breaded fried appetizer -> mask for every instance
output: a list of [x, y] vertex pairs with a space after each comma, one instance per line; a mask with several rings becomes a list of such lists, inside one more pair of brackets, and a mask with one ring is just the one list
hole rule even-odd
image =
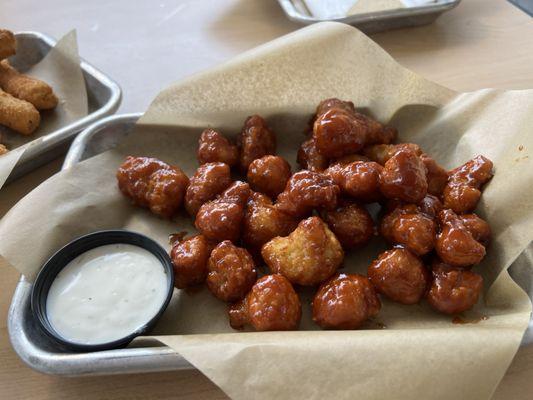
[[213, 199], [231, 185], [231, 175], [229, 166], [221, 162], [210, 162], [202, 165], [196, 170], [195, 174], [191, 177], [190, 182], [185, 195], [185, 207], [188, 213], [194, 218], [198, 211], [203, 204]]
[[176, 240], [172, 245], [171, 253], [170, 254], [173, 266], [175, 279], [174, 284], [176, 288], [182, 289], [200, 284], [205, 281], [208, 272], [207, 265], [213, 246], [203, 235], [197, 235], [186, 239]]
[[14, 35], [10, 30], [0, 29], [0, 60], [8, 58], [16, 53], [16, 40]]
[[0, 145], [0, 155], [2, 155], [8, 152], [9, 150], [7, 149], [5, 145], [1, 144]]
[[246, 172], [249, 166], [253, 160], [260, 158], [266, 155], [271, 155], [275, 154], [276, 146], [276, 139], [275, 135], [268, 127], [265, 120], [260, 115], [254, 115], [247, 118], [245, 122], [240, 135], [238, 138], [238, 145], [240, 149], [240, 166], [242, 171]]
[[248, 182], [253, 190], [263, 193], [274, 199], [284, 190], [287, 182], [291, 175], [291, 168], [288, 162], [283, 158], [279, 156], [267, 155], [255, 160], [250, 164], [247, 175]]
[[203, 131], [199, 139], [199, 144], [197, 154], [197, 158], [200, 164], [216, 162], [223, 162], [231, 167], [237, 164], [239, 160], [239, 151], [237, 146], [232, 144], [227, 138], [220, 133], [212, 129], [208, 128]]
[[37, 109], [29, 102], [16, 98], [0, 89], [0, 124], [5, 126], [15, 131], [24, 135], [30, 135], [37, 129], [40, 123], [40, 115]]

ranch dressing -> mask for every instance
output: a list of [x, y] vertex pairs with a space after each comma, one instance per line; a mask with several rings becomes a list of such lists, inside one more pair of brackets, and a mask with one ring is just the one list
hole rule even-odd
[[157, 314], [165, 300], [168, 292], [168, 278], [160, 261], [150, 252], [140, 247], [128, 244], [112, 244], [98, 247], [81, 254], [64, 267], [52, 283], [47, 298], [47, 316], [52, 326], [57, 333], [69, 341], [84, 344], [102, 344], [123, 338], [139, 329]]

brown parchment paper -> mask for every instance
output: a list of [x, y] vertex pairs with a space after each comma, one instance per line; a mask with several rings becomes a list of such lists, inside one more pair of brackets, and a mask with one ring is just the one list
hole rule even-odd
[[[399, 127], [401, 140], [417, 142], [449, 169], [481, 153], [495, 161], [496, 175], [486, 188], [478, 212], [492, 224], [494, 238], [484, 262], [476, 269], [485, 277], [486, 297], [464, 318], [471, 321], [487, 315], [489, 319], [463, 325], [451, 324], [451, 318], [431, 311], [426, 304], [403, 306], [384, 300], [381, 313], [361, 331], [320, 331], [310, 322], [310, 291], [301, 293], [303, 307], [302, 332], [233, 332], [228, 325], [225, 305], [203, 290], [191, 294], [176, 290], [168, 308], [152, 334], [179, 353], [235, 399], [392, 399], [489, 399], [513, 357], [528, 324], [531, 308], [529, 298], [508, 275], [507, 269], [518, 257], [521, 266], [530, 258], [521, 256], [533, 237], [531, 149], [533, 145], [533, 91], [504, 91], [489, 90], [460, 94], [430, 82], [401, 67], [379, 47], [356, 29], [338, 23], [316, 24], [256, 48], [215, 69], [192, 77], [161, 92], [138, 123], [137, 130], [120, 146], [53, 176], [20, 201], [0, 222], [0, 255], [31, 280], [45, 260], [57, 249], [75, 237], [98, 229], [125, 228], [145, 233], [168, 247], [168, 233], [193, 229], [185, 216], [168, 222], [130, 204], [116, 189], [115, 170], [127, 154], [153, 156], [181, 166], [189, 175], [196, 169], [195, 151], [200, 130], [209, 125], [235, 137], [247, 115], [256, 112], [263, 115], [278, 136], [278, 153], [294, 162], [305, 125], [319, 100], [333, 96], [354, 101], [359, 107], [379, 119]], [[366, 273], [368, 264], [385, 246], [377, 239], [370, 246], [347, 256], [345, 271]]]
[[39, 128], [31, 136], [25, 136], [12, 131], [5, 127], [0, 126], [1, 143], [6, 144], [11, 151], [0, 157], [0, 189], [18, 161], [26, 150], [41, 143], [46, 135], [71, 123], [87, 115], [88, 111], [88, 104], [86, 88], [80, 65], [76, 36], [76, 32], [72, 30], [60, 39], [56, 44], [42, 60], [27, 70], [22, 72], [43, 80], [51, 85], [59, 100], [58, 106], [53, 110], [41, 112], [41, 122]]

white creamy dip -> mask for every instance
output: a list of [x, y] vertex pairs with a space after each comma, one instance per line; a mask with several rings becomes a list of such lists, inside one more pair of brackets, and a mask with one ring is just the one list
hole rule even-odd
[[47, 316], [54, 330], [64, 338], [72, 342], [86, 344], [101, 344], [120, 339], [132, 333], [145, 324], [157, 314], [167, 296], [168, 278], [160, 261], [150, 252], [140, 247], [128, 244], [112, 244], [98, 247], [85, 252], [74, 259], [57, 275], [50, 288], [47, 299]]

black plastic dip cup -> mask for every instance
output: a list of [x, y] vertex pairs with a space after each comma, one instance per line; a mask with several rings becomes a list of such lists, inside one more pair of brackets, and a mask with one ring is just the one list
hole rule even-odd
[[[122, 230], [109, 230], [95, 232], [76, 239], [62, 248], [51, 257], [44, 265], [37, 276], [32, 289], [31, 300], [31, 308], [41, 328], [48, 336], [68, 349], [75, 351], [96, 351], [124, 347], [136, 337], [149, 331], [155, 324], [167, 307], [172, 296], [174, 284], [174, 274], [170, 258], [166, 251], [155, 241], [143, 235], [133, 232]], [[122, 338], [110, 342], [93, 344], [77, 343], [66, 339], [55, 331], [49, 320], [46, 307], [48, 294], [51, 286], [57, 275], [67, 264], [80, 255], [94, 248], [112, 244], [128, 244], [140, 247], [152, 253], [161, 263], [167, 278], [167, 295], [157, 314], [139, 328]]]

